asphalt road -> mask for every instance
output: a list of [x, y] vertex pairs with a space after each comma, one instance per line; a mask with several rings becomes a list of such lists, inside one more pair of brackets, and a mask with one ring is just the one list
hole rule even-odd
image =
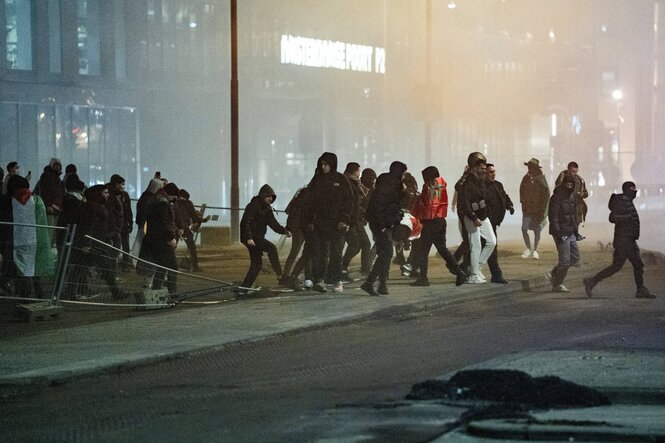
[[[154, 365], [84, 379], [58, 386], [3, 392], [0, 404], [0, 425], [4, 441], [90, 441], [311, 441], [322, 436], [327, 423], [321, 418], [325, 411], [340, 405], [361, 404], [403, 399], [414, 383], [507, 353], [528, 350], [568, 349], [644, 349], [662, 352], [665, 348], [665, 299], [635, 300], [631, 272], [626, 271], [598, 287], [596, 296], [590, 300], [579, 290], [566, 294], [538, 292], [457, 304], [440, 310], [370, 319], [362, 322], [289, 335]], [[653, 289], [665, 287], [665, 275], [653, 266], [648, 270], [647, 281]]]

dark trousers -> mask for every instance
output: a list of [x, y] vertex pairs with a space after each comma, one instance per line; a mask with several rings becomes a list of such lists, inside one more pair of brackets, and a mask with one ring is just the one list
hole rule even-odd
[[187, 229], [183, 234], [183, 239], [187, 247], [190, 254], [191, 261], [191, 265], [192, 269], [198, 268], [198, 257], [197, 252], [196, 243], [194, 239], [194, 235], [191, 230]]
[[347, 270], [349, 265], [354, 257], [360, 252], [361, 254], [361, 272], [368, 273], [372, 264], [369, 262], [371, 243], [364, 227], [360, 225], [355, 225], [350, 228], [345, 237], [348, 246], [345, 252], [342, 263], [342, 269]]
[[[174, 249], [166, 242], [162, 240], [150, 241], [147, 236], [143, 242], [142, 247], [148, 246], [150, 259], [155, 264], [174, 270], [178, 269], [177, 261]], [[170, 293], [176, 292], [177, 278], [177, 274], [173, 272], [169, 272], [161, 268], [156, 267], [152, 287], [154, 289], [160, 289], [163, 285], [165, 277], [167, 277], [166, 285]]]
[[376, 259], [367, 277], [367, 282], [373, 284], [378, 278], [380, 286], [385, 286], [389, 275], [389, 271], [393, 250], [393, 242], [391, 229], [387, 228], [383, 230], [372, 230], [377, 254]]
[[[284, 275], [291, 275], [292, 271], [292, 268], [305, 242], [305, 235], [301, 229], [292, 229], [291, 232], [292, 235], [291, 240], [291, 248], [289, 254], [286, 259], [284, 267]], [[299, 272], [294, 274], [299, 275]], [[294, 267], [293, 271], [295, 271]]]
[[[130, 246], [129, 241], [130, 231], [122, 231], [120, 235], [121, 248], [125, 253], [130, 254]], [[130, 270], [133, 264], [132, 259], [127, 255], [123, 253], [123, 258], [121, 262], [124, 270]]]
[[264, 252], [267, 253], [270, 263], [277, 275], [281, 276], [282, 270], [277, 251], [275, 245], [266, 239], [254, 239], [255, 246], [250, 246], [245, 243], [250, 255], [250, 267], [242, 283], [242, 287], [250, 288], [253, 285], [262, 267], [262, 257]]
[[[498, 260], [498, 247], [497, 226], [492, 222], [492, 228], [497, 239], [497, 243], [490, 256], [487, 261], [490, 272], [491, 272], [492, 280], [497, 280], [502, 278], [502, 271], [499, 265]], [[485, 243], [485, 239], [481, 239], [481, 243], [484, 248]]]
[[460, 232], [462, 240], [460, 244], [456, 249], [454, 253], [454, 257], [463, 269], [467, 269], [470, 264], [470, 246], [468, 238], [468, 233], [465, 225], [462, 219], [463, 215], [459, 215], [460, 219], [459, 224]]
[[326, 230], [315, 227], [312, 239], [313, 240], [312, 259], [314, 282], [325, 281], [332, 283], [341, 281], [342, 267], [342, 252], [344, 244], [344, 235], [336, 230]]
[[417, 261], [420, 266], [420, 276], [426, 279], [428, 271], [428, 256], [432, 245], [434, 245], [439, 254], [442, 256], [452, 271], [458, 269], [458, 265], [453, 255], [448, 249], [446, 245], [446, 233], [447, 223], [445, 219], [440, 218], [429, 220], [421, 220], [423, 226], [418, 247], [418, 257]]
[[598, 281], [608, 278], [620, 270], [628, 259], [633, 267], [635, 283], [638, 289], [644, 286], [643, 273], [644, 266], [641, 259], [639, 247], [638, 247], [635, 239], [623, 237], [615, 237], [613, 243], [614, 249], [613, 260], [612, 264], [598, 273], [595, 277]]
[[312, 256], [314, 258], [316, 244], [316, 240], [314, 239], [312, 231], [302, 231], [304, 238], [304, 243], [303, 252], [293, 268], [291, 275], [297, 277], [300, 273], [304, 271], [305, 280], [314, 281], [314, 273]]

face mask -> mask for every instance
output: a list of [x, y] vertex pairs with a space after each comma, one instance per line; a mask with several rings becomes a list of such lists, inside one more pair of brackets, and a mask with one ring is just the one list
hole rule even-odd
[[624, 191], [624, 195], [625, 195], [631, 200], [635, 199], [637, 194], [637, 190], [629, 190], [631, 189]]

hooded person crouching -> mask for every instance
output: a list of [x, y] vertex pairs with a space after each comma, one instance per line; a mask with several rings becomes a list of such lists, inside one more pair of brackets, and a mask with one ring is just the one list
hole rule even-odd
[[267, 183], [260, 188], [258, 195], [254, 196], [245, 209], [240, 225], [241, 241], [248, 249], [250, 256], [250, 266], [242, 283], [238, 295], [247, 295], [247, 289], [252, 287], [262, 267], [262, 257], [264, 252], [268, 254], [268, 257], [279, 282], [282, 276], [282, 270], [277, 251], [276, 246], [265, 238], [268, 225], [273, 231], [290, 236], [290, 232], [275, 219], [271, 204], [277, 199], [274, 191]]

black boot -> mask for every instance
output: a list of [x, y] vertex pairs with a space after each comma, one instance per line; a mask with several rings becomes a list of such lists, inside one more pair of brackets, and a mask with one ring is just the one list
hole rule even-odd
[[381, 295], [389, 295], [388, 289], [385, 281], [379, 283], [378, 292]]
[[636, 296], [638, 298], [647, 298], [652, 299], [656, 297], [654, 294], [650, 293], [650, 291], [644, 286], [641, 287], [637, 289]]
[[468, 276], [462, 269], [461, 267], [458, 267], [456, 273], [455, 271], [456, 279], [456, 286], [459, 286], [467, 282]]
[[595, 286], [599, 281], [595, 276], [594, 277], [588, 278], [584, 278], [583, 281], [586, 293], [589, 298], [593, 296], [592, 291]]
[[431, 285], [430, 284], [427, 277], [420, 276], [417, 280], [413, 281], [415, 282], [410, 283], [410, 286], [419, 287], [428, 287]]
[[380, 294], [376, 292], [374, 288], [373, 283], [370, 282], [370, 280], [366, 280], [360, 287], [361, 289], [367, 293], [372, 296], [377, 296]]

